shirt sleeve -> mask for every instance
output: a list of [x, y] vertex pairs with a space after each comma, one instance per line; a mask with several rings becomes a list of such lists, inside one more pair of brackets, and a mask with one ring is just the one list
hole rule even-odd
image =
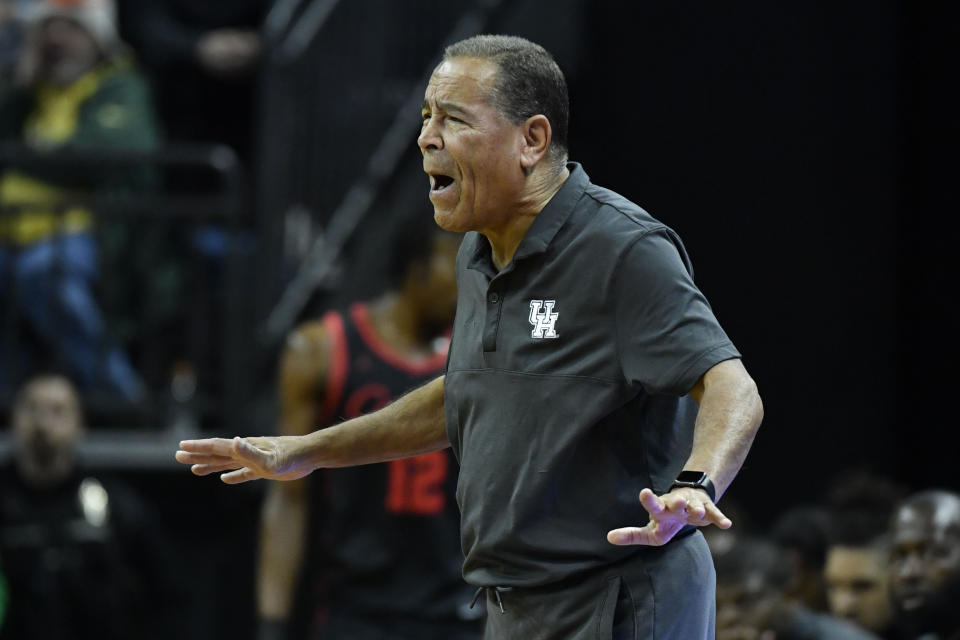
[[623, 375], [630, 384], [641, 384], [648, 393], [679, 395], [688, 393], [704, 373], [717, 363], [741, 356], [721, 327], [706, 299], [693, 282], [692, 269], [679, 238], [666, 228], [644, 234], [630, 245], [620, 259], [615, 277], [616, 333]]

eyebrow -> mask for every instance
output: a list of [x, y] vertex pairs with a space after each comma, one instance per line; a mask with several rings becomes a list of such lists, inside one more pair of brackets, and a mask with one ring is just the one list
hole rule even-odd
[[[457, 104], [442, 100], [438, 100], [437, 105], [438, 109], [446, 113], [450, 113], [462, 115], [471, 115], [469, 111], [463, 107]], [[422, 111], [430, 111], [431, 109], [428, 101], [425, 98], [422, 104]]]

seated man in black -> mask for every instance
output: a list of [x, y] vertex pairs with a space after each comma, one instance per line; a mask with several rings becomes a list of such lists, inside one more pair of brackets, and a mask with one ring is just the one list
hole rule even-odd
[[77, 449], [84, 432], [80, 400], [74, 385], [62, 375], [42, 374], [27, 381], [16, 393], [11, 419], [15, 453], [12, 468], [0, 469], [0, 554], [7, 583], [7, 602], [0, 637], [41, 639], [50, 638], [173, 638], [172, 631], [161, 624], [168, 610], [176, 606], [166, 585], [173, 584], [164, 568], [173, 565], [166, 558], [160, 529], [147, 504], [122, 482], [81, 472], [77, 464]]

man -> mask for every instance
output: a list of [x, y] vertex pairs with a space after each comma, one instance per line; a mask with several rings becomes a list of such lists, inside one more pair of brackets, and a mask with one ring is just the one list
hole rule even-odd
[[833, 487], [826, 493], [830, 516], [830, 532], [823, 570], [829, 611], [835, 616], [846, 619], [886, 640], [899, 640], [900, 636], [894, 627], [888, 580], [889, 544], [888, 528], [894, 508], [905, 494], [900, 486], [885, 476], [863, 471], [843, 473], [833, 483]]
[[793, 563], [783, 561], [783, 549], [773, 542], [762, 538], [746, 536], [735, 539], [731, 548], [716, 556], [717, 584], [717, 640], [746, 640], [750, 638], [767, 638], [779, 640], [878, 640], [875, 636], [848, 621], [836, 618], [828, 614], [812, 610], [791, 592], [797, 566]]
[[122, 34], [139, 53], [157, 88], [158, 106], [170, 137], [179, 140], [217, 141], [228, 145], [238, 153], [245, 167], [252, 167], [253, 127], [258, 70], [265, 48], [261, 35], [265, 17], [273, 4], [270, 0], [232, 0], [228, 2], [197, 2], [193, 0], [119, 0], [119, 20]]
[[[455, 500], [456, 462], [448, 451], [437, 451], [423, 456], [313, 475], [318, 482], [308, 486], [306, 480], [270, 484], [263, 509], [258, 593], [262, 638], [314, 636], [329, 640], [446, 638], [451, 640], [480, 638], [480, 612], [467, 609], [472, 593], [460, 576], [459, 515]], [[375, 410], [443, 372], [447, 350], [445, 334], [453, 320], [457, 294], [452, 269], [460, 237], [436, 229], [427, 219], [425, 224], [409, 222], [390, 238], [395, 258], [389, 266], [396, 281], [393, 289], [369, 303], [356, 303], [344, 312], [330, 312], [321, 320], [300, 325], [289, 337], [280, 365], [281, 434], [300, 435], [315, 430], [317, 415], [325, 426]], [[306, 615], [291, 616], [295, 608], [305, 609]], [[295, 627], [314, 627], [310, 635]], [[318, 603], [320, 589], [328, 594]]]
[[928, 490], [911, 495], [896, 509], [891, 528], [892, 550], [889, 568], [891, 591], [897, 622], [904, 632], [904, 637], [913, 640], [960, 640], [960, 497], [957, 493], [943, 490]]
[[479, 36], [449, 46], [426, 88], [420, 144], [436, 222], [446, 230], [467, 232], [457, 259], [458, 304], [446, 374], [376, 413], [301, 437], [184, 441], [176, 458], [200, 475], [223, 471], [228, 484], [263, 477], [290, 480], [318, 468], [362, 464], [452, 447], [461, 464], [458, 488], [465, 579], [487, 595], [487, 638], [683, 638], [714, 637], [714, 571], [707, 546], [696, 526], [732, 526], [716, 505], [743, 462], [763, 415], [757, 389], [691, 278], [690, 266], [677, 235], [628, 200], [591, 184], [582, 167], [566, 161], [568, 99], [564, 77], [546, 50], [519, 37]]
[[893, 614], [888, 593], [887, 566], [888, 550], [885, 537], [881, 534], [868, 540], [845, 537], [832, 544], [828, 550], [824, 571], [829, 609], [833, 615], [850, 621], [882, 638], [891, 639], [896, 638], [892, 629]]
[[770, 536], [784, 555], [784, 561], [792, 565], [792, 582], [787, 588], [787, 595], [800, 602], [812, 611], [824, 612], [828, 609], [824, 579], [824, 566], [828, 544], [830, 516], [826, 508], [820, 505], [798, 505], [788, 509], [777, 517], [770, 530]]
[[1, 633], [3, 638], [127, 638], [134, 629], [139, 638], [169, 637], [173, 632], [166, 622], [182, 604], [177, 593], [181, 587], [168, 568], [172, 566], [161, 526], [149, 505], [125, 484], [111, 478], [80, 472], [76, 452], [85, 432], [79, 395], [70, 380], [60, 375], [45, 373], [28, 380], [16, 393], [11, 417], [14, 447], [14, 468], [0, 470], [0, 549], [10, 597]]

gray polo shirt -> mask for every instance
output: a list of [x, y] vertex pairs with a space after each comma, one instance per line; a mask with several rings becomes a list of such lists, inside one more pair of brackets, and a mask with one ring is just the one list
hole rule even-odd
[[666, 491], [689, 456], [697, 404], [686, 395], [712, 365], [739, 356], [692, 279], [691, 264], [677, 235], [629, 200], [592, 184], [581, 166], [570, 163], [570, 177], [533, 222], [510, 263], [499, 273], [492, 263], [488, 240], [476, 232], [466, 234], [457, 258], [458, 304], [445, 381], [445, 407], [448, 436], [461, 466], [457, 495], [461, 513], [465, 579], [478, 586], [539, 586], [618, 561], [642, 550], [608, 544], [605, 533], [612, 528], [644, 524], [648, 518], [637, 497], [643, 487]]

